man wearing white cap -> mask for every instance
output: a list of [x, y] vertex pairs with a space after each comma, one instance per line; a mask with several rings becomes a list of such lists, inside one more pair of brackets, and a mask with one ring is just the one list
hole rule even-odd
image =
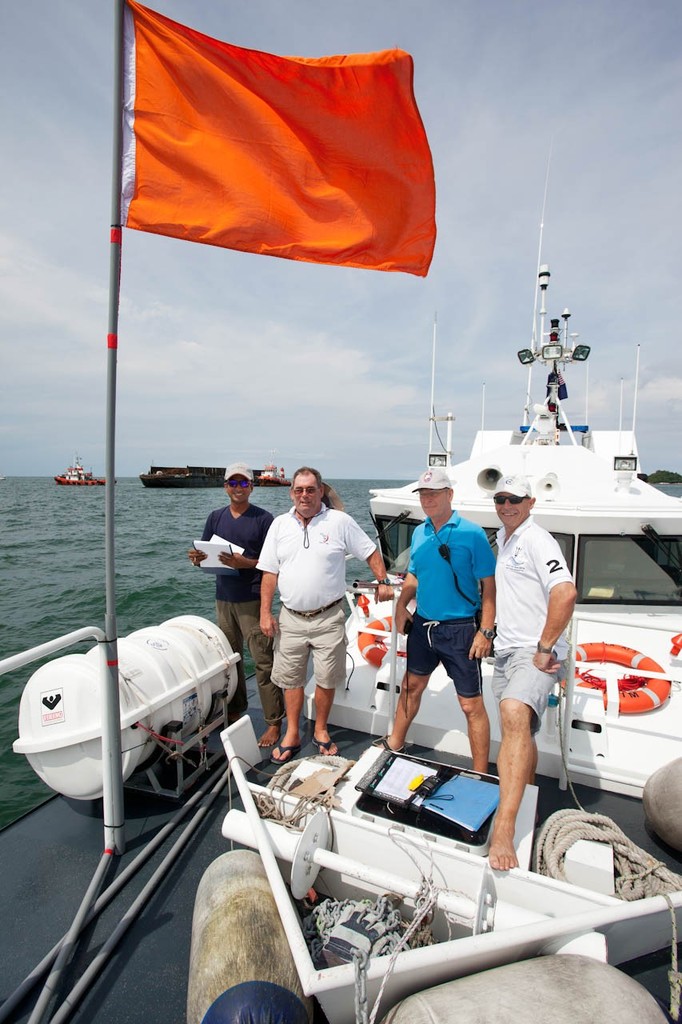
[[[407, 668], [391, 734], [374, 744], [396, 752], [403, 748], [409, 726], [416, 715], [431, 675], [441, 663], [453, 681], [461, 708], [466, 717], [474, 771], [487, 772], [490, 740], [489, 722], [482, 695], [481, 659], [490, 653], [495, 613], [495, 558], [484, 530], [452, 510], [453, 489], [447, 471], [433, 467], [422, 474], [415, 489], [427, 520], [414, 530], [411, 545], [409, 566], [396, 609], [396, 627], [400, 633], [407, 633]], [[411, 617], [407, 607], [416, 597], [416, 613]]]
[[499, 479], [494, 496], [497, 515], [503, 525], [497, 534], [498, 557], [495, 577], [497, 592], [497, 629], [493, 690], [499, 702], [502, 737], [497, 763], [500, 780], [500, 803], [495, 819], [489, 854], [490, 866], [504, 871], [518, 865], [514, 844], [516, 818], [526, 784], [534, 781], [538, 754], [535, 739], [551, 690], [560, 678], [567, 647], [564, 631], [572, 615], [576, 597], [576, 589], [559, 544], [552, 536], [529, 517], [535, 503], [528, 478], [513, 474]]
[[[262, 574], [256, 567], [266, 534], [273, 520], [270, 512], [250, 503], [253, 486], [253, 471], [245, 463], [236, 462], [226, 468], [224, 486], [230, 503], [214, 511], [208, 516], [201, 540], [210, 540], [215, 535], [244, 549], [241, 554], [231, 550], [220, 553], [219, 560], [225, 567], [225, 572], [218, 570], [216, 577], [216, 606], [217, 624], [226, 635], [234, 651], [242, 656], [237, 666], [238, 679], [236, 691], [229, 706], [229, 721], [234, 721], [246, 712], [248, 703], [243, 660], [245, 642], [253, 660], [260, 699], [267, 727], [258, 742], [261, 747], [275, 745], [279, 739], [284, 709], [281, 691], [271, 680], [273, 658], [272, 641], [260, 630], [260, 595]], [[195, 548], [190, 548], [188, 556], [193, 565], [199, 565], [208, 555]]]

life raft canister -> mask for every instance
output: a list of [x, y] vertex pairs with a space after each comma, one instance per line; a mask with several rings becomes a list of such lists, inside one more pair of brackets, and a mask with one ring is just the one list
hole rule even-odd
[[[373, 666], [379, 669], [388, 650], [387, 644], [384, 638], [371, 633], [360, 632], [358, 636], [358, 647], [364, 659]], [[392, 616], [370, 621], [365, 628], [373, 630], [380, 630], [390, 634], [392, 627]]]
[[[664, 669], [651, 658], [633, 649], [624, 646], [600, 642], [580, 644], [576, 648], [575, 657], [577, 661], [608, 663], [622, 665], [640, 672], [652, 672], [663, 673]], [[621, 689], [621, 682], [627, 687], [627, 680], [619, 681], [619, 713], [624, 714], [644, 713], [660, 706], [668, 699], [671, 691], [671, 683], [668, 679], [654, 678], [644, 678], [643, 684], [634, 689]], [[604, 706], [607, 707], [607, 695], [605, 691], [604, 696]], [[581, 685], [590, 685], [589, 681]]]

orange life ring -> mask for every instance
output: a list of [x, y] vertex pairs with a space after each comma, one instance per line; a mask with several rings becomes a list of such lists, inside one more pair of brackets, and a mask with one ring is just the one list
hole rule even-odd
[[[577, 645], [575, 656], [576, 661], [608, 663], [621, 665], [643, 672], [654, 672], [663, 673], [664, 669], [651, 658], [633, 649], [623, 646], [601, 642]], [[619, 712], [625, 714], [646, 712], [660, 706], [669, 698], [672, 683], [667, 679], [655, 678], [644, 678], [643, 684], [634, 689], [620, 689], [619, 700]], [[607, 696], [604, 692], [604, 706], [607, 706]]]
[[[364, 659], [376, 668], [380, 667], [387, 652], [388, 647], [383, 637], [370, 633], [360, 632], [358, 636], [358, 647]], [[383, 619], [376, 619], [368, 622], [366, 628], [374, 630], [383, 630], [390, 634], [392, 627], [392, 617], [388, 616]]]

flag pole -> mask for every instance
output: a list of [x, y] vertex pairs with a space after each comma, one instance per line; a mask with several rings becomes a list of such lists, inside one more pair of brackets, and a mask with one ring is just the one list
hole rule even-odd
[[123, 0], [114, 0], [114, 31], [115, 47], [114, 64], [111, 211], [107, 348], [106, 435], [105, 446], [105, 636], [106, 672], [103, 699], [102, 734], [102, 757], [105, 849], [110, 847], [117, 855], [125, 851], [125, 831], [122, 767], [115, 583], [115, 441], [117, 352], [118, 342], [118, 317], [121, 262], [121, 214], [123, 75]]

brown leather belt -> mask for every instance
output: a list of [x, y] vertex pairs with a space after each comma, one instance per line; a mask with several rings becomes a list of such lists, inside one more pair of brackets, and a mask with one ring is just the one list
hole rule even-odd
[[311, 611], [300, 611], [289, 608], [285, 609], [295, 615], [305, 618], [310, 618], [315, 617], [339, 604], [344, 599], [340, 598], [325, 606]]

